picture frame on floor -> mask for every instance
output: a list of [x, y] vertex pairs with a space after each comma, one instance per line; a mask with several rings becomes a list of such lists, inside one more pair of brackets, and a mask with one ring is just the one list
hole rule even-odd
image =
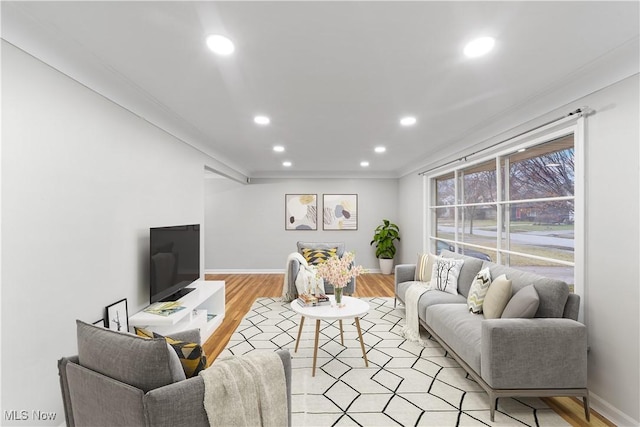
[[105, 307], [106, 317], [105, 327], [109, 329], [124, 332], [129, 332], [128, 316], [128, 312], [127, 299], [125, 298]]

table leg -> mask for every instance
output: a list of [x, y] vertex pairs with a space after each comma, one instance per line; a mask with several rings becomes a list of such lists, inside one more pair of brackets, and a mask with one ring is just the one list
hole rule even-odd
[[368, 367], [368, 361], [362, 336], [360, 325], [358, 317], [355, 317], [355, 321], [360, 341], [360, 343], [363, 355], [365, 362], [365, 366]]
[[341, 318], [339, 321], [340, 331], [341, 345], [344, 346], [343, 331], [343, 324]]
[[320, 323], [320, 319], [316, 320], [315, 341], [314, 349], [313, 362], [312, 377], [315, 377], [316, 364], [318, 348], [319, 339]]
[[297, 352], [300, 339], [302, 330], [303, 329], [304, 319], [305, 319], [304, 316], [301, 316], [301, 319], [298, 333], [297, 337], [296, 344], [294, 352]]

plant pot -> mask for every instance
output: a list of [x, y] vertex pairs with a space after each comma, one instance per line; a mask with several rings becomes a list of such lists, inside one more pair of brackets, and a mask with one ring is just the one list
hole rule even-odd
[[394, 260], [392, 259], [387, 259], [381, 258], [379, 259], [380, 269], [382, 274], [389, 275], [392, 273], [393, 269]]

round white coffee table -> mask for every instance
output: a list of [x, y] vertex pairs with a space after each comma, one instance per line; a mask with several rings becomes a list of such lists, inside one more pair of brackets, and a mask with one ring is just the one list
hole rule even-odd
[[361, 331], [359, 320], [360, 317], [368, 312], [370, 308], [368, 303], [357, 298], [343, 296], [342, 302], [345, 305], [341, 307], [336, 307], [334, 296], [329, 294], [331, 305], [326, 305], [311, 307], [303, 307], [295, 300], [291, 302], [291, 307], [293, 311], [301, 315], [301, 319], [294, 352], [297, 352], [303, 326], [305, 318], [316, 319], [315, 332], [315, 338], [312, 376], [315, 376], [317, 355], [319, 339], [320, 323], [321, 320], [330, 321], [339, 320], [341, 343], [344, 347], [342, 320], [346, 318], [354, 318], [366, 367], [368, 367], [368, 362]]

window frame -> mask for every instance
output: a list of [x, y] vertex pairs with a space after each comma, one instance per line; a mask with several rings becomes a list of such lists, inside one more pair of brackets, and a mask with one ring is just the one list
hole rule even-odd
[[[585, 212], [585, 200], [584, 117], [580, 116], [565, 117], [547, 125], [519, 135], [487, 149], [470, 155], [459, 162], [434, 169], [427, 174], [423, 174], [423, 191], [424, 197], [423, 210], [423, 251], [434, 251], [438, 240], [452, 245], [457, 252], [460, 246], [471, 249], [485, 249], [485, 247], [461, 241], [459, 210], [468, 206], [491, 205], [497, 208], [496, 222], [498, 231], [505, 225], [509, 226], [504, 217], [504, 207], [519, 203], [534, 201], [550, 201], [573, 200], [574, 206], [574, 262], [552, 259], [555, 264], [572, 266], [574, 270], [574, 293], [581, 296], [580, 319], [583, 315], [585, 294], [584, 282], [585, 236], [584, 224]], [[503, 177], [505, 172], [503, 162], [509, 167], [509, 156], [523, 149], [526, 150], [572, 134], [574, 139], [574, 196], [566, 196], [520, 200], [511, 200], [504, 185], [510, 182]], [[460, 172], [491, 160], [496, 162], [496, 202], [461, 203], [460, 194]], [[455, 208], [454, 219], [454, 240], [437, 238], [436, 208]], [[436, 205], [436, 178], [453, 174], [455, 199], [454, 205]], [[544, 257], [512, 251], [504, 245], [500, 233], [496, 233], [496, 263], [504, 265], [503, 254], [523, 255], [531, 259], [549, 259]]]

